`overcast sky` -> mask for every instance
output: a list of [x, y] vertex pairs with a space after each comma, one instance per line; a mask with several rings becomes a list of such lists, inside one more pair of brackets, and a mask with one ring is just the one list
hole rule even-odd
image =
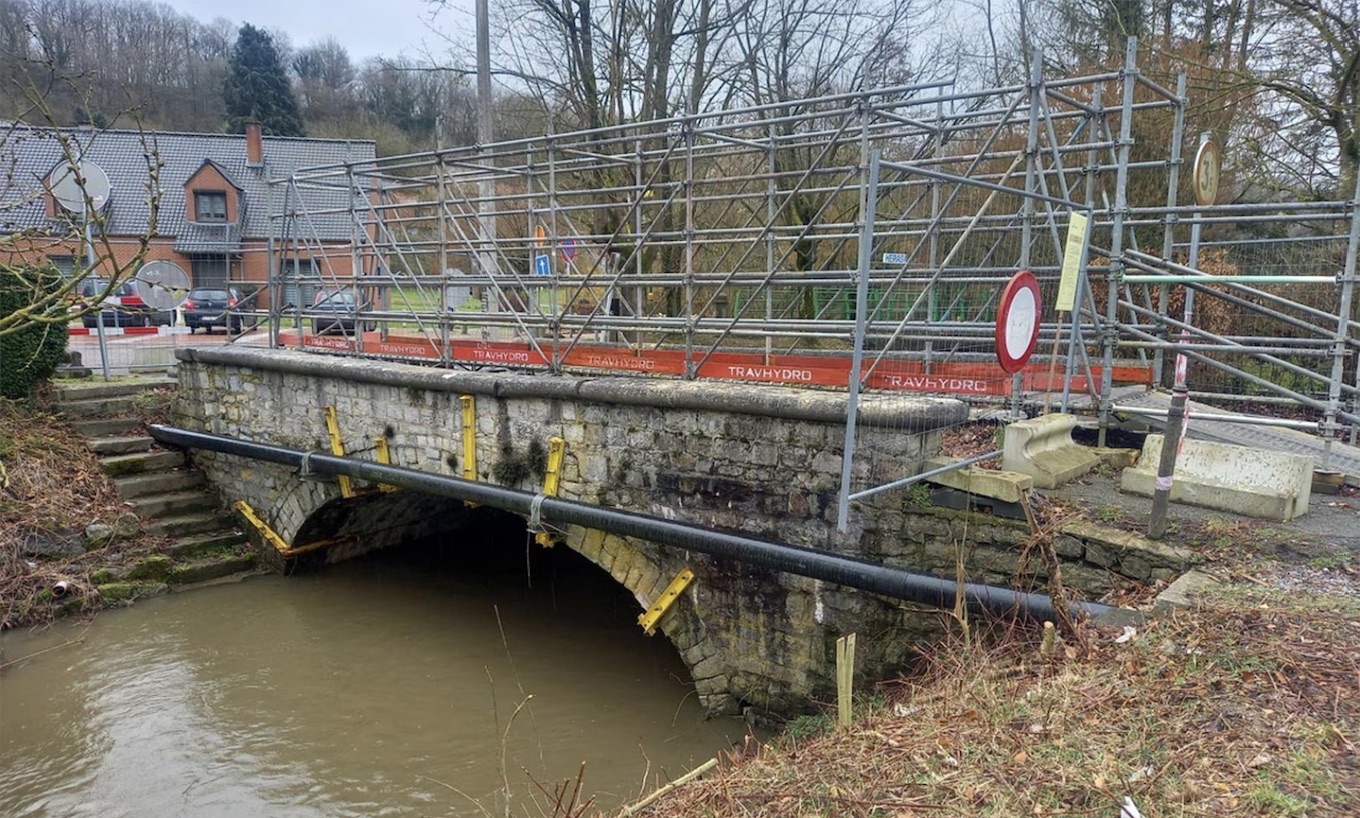
[[[329, 36], [335, 37], [356, 63], [373, 56], [420, 56], [423, 48], [436, 55], [442, 55], [446, 48], [440, 37], [430, 30], [431, 4], [422, 0], [246, 0], [224, 5], [218, 0], [168, 0], [169, 5], [204, 22], [225, 16], [238, 26], [246, 21], [258, 27], [287, 31], [295, 48]], [[472, 27], [471, 0], [451, 0], [448, 7], [440, 11], [432, 24], [449, 33], [468, 29]]]

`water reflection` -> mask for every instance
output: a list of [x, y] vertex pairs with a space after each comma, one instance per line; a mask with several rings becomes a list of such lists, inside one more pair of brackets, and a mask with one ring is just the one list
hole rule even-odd
[[[563, 549], [527, 551], [536, 563], [531, 588], [524, 578], [525, 548], [501, 549], [502, 560], [451, 560], [437, 542], [397, 560], [390, 553], [291, 578], [269, 577], [140, 602], [131, 609], [102, 614], [81, 643], [39, 657], [0, 676], [0, 814], [23, 816], [243, 816], [483, 815], [477, 800], [495, 812], [504, 767], [517, 802], [530, 798], [529, 776], [544, 783], [570, 778], [586, 761], [586, 786], [608, 805], [636, 796], [644, 771], [675, 777], [741, 737], [740, 723], [703, 720], [675, 650], [661, 637], [647, 639], [635, 626], [636, 606], [604, 575]], [[41, 635], [6, 635], [5, 653], [10, 659], [74, 638], [81, 628], [68, 623]]]

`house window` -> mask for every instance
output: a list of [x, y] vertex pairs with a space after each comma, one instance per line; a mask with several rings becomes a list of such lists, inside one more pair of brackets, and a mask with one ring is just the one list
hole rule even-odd
[[223, 223], [227, 221], [227, 201], [225, 192], [219, 191], [196, 191], [194, 195], [195, 199], [195, 213], [197, 222]]
[[74, 268], [75, 260], [73, 256], [69, 255], [52, 255], [47, 257], [52, 266], [65, 278], [70, 278]]

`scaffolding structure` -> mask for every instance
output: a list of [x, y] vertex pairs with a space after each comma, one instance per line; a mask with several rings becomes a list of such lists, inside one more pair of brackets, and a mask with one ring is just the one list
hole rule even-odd
[[[1102, 440], [1122, 412], [1120, 385], [1168, 386], [1177, 354], [1188, 360], [1193, 397], [1286, 415], [1329, 441], [1356, 438], [1360, 325], [1354, 318], [1359, 193], [1349, 201], [1194, 205], [1186, 190], [1185, 81], [1168, 90], [1139, 72], [1133, 41], [1119, 69], [1079, 78], [1046, 78], [1037, 59], [1027, 83], [972, 92], [933, 82], [296, 171], [274, 182], [270, 277], [258, 303], [274, 346], [458, 367], [510, 367], [554, 373], [610, 372], [676, 378], [712, 378], [869, 391], [927, 392], [1020, 405], [1042, 395], [1045, 408], [1081, 398], [1099, 413]], [[1036, 354], [1021, 371], [1008, 375], [996, 364], [996, 303], [1004, 285], [1020, 270], [1033, 271], [1044, 293]], [[1070, 310], [1055, 309], [1073, 213], [1089, 219]], [[316, 225], [347, 222], [354, 240], [341, 252], [311, 237]], [[336, 292], [351, 292], [349, 321], [336, 321]], [[1184, 310], [1187, 292], [1198, 296], [1198, 311]]]

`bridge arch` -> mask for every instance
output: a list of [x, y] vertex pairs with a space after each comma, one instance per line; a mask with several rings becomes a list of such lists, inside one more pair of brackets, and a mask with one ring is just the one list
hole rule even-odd
[[[510, 537], [489, 547], [546, 547], [533, 542], [525, 518], [496, 508], [470, 506], [459, 500], [407, 490], [390, 491], [368, 490], [348, 499], [337, 494], [322, 498], [295, 529], [294, 547], [318, 546], [297, 560], [313, 564], [340, 562], [376, 551], [451, 536], [492, 537], [491, 528], [510, 526]], [[569, 549], [620, 587], [637, 602], [639, 614], [660, 596], [673, 577], [666, 563], [648, 544], [596, 530], [572, 526], [555, 536], [553, 547]], [[693, 604], [682, 597], [655, 626], [674, 646], [690, 672], [701, 702], [712, 712], [735, 712], [739, 703], [728, 695], [727, 681], [720, 662], [705, 640], [705, 628]], [[298, 499], [317, 499], [319, 493], [302, 488], [309, 482], [295, 477]]]

